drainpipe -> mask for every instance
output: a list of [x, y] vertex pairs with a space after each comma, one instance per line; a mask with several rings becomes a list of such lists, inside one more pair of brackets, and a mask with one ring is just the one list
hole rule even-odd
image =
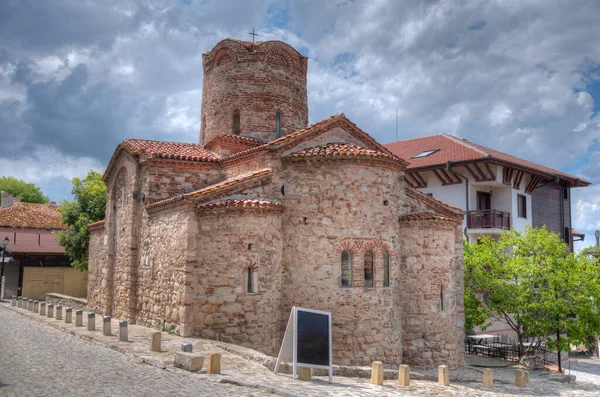
[[[465, 190], [466, 208], [467, 213], [469, 210], [469, 179], [463, 175], [457, 172], [452, 170], [453, 163], [451, 161], [447, 161], [446, 166], [446, 170], [455, 174], [465, 180]], [[467, 234], [467, 232], [468, 226], [466, 226], [463, 231], [466, 241], [469, 242], [469, 238]]]

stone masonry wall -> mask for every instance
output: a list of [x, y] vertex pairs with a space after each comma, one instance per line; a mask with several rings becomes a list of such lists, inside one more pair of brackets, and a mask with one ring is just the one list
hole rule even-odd
[[186, 301], [188, 265], [187, 265], [189, 242], [188, 237], [191, 233], [195, 234], [194, 226], [195, 220], [193, 210], [180, 207], [149, 214], [147, 225], [142, 238], [138, 285], [138, 303], [137, 322], [142, 325], [158, 328], [172, 326], [182, 335], [190, 334], [185, 328], [187, 317], [186, 307], [190, 303]]
[[108, 281], [105, 276], [105, 271], [108, 266], [108, 248], [105, 244], [105, 228], [91, 232], [90, 236], [88, 266], [88, 286], [87, 299], [89, 308], [96, 311], [102, 311], [106, 306], [106, 298], [109, 293], [107, 289], [107, 285]]
[[[280, 212], [248, 209], [243, 211], [233, 210], [208, 210], [200, 211], [198, 217], [198, 248], [198, 262], [193, 274], [195, 293], [193, 302], [195, 331], [197, 335], [250, 347], [270, 355], [276, 355], [279, 348], [279, 316], [281, 289], [281, 252], [282, 248]], [[256, 274], [256, 292], [248, 293], [246, 287], [248, 266], [252, 268]]]
[[244, 135], [270, 140], [275, 139], [276, 121], [276, 111], [281, 114], [281, 136], [305, 127], [308, 121], [307, 93], [306, 82], [307, 60], [292, 47], [282, 42], [271, 41], [258, 44], [252, 49], [233, 40], [223, 40], [210, 52], [203, 55], [204, 74], [201, 119], [201, 144], [206, 145], [214, 138], [221, 135], [234, 133], [234, 112], [239, 112], [239, 131]]
[[[402, 288], [397, 252], [403, 249], [397, 242], [398, 205], [404, 198], [399, 182], [398, 171], [383, 167], [344, 161], [337, 162], [287, 163], [283, 173], [285, 184], [283, 227], [283, 300], [281, 324], [284, 329], [292, 306], [332, 311], [334, 363], [341, 365], [367, 365], [379, 359], [393, 368], [402, 362], [401, 335], [401, 309], [400, 292]], [[353, 258], [353, 288], [341, 288], [341, 252], [345, 249], [350, 250]], [[364, 255], [367, 250], [374, 252], [375, 286], [371, 289], [364, 287]], [[383, 251], [390, 253], [390, 287], [383, 287]]]
[[398, 259], [401, 272], [402, 281], [401, 299], [403, 303], [403, 338], [404, 362], [413, 365], [424, 368], [432, 368], [440, 364], [445, 364], [452, 368], [463, 363], [462, 340], [463, 336], [462, 329], [464, 314], [462, 299], [462, 280], [455, 280], [461, 272], [462, 263], [455, 264], [455, 248], [457, 243], [456, 224], [449, 222], [427, 221], [400, 222], [400, 244], [403, 248]]

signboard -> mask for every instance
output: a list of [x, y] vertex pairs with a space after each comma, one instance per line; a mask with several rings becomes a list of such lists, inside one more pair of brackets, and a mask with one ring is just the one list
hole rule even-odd
[[293, 362], [293, 379], [297, 378], [297, 368], [302, 367], [326, 369], [329, 371], [329, 382], [332, 383], [332, 354], [331, 313], [327, 312], [297, 307], [293, 307], [290, 316], [274, 372], [277, 374], [281, 361]]

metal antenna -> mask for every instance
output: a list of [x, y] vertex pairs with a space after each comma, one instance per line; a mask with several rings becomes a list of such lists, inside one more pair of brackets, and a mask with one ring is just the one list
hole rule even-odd
[[399, 136], [398, 119], [398, 108], [396, 108], [396, 136], [398, 142], [399, 140]]
[[257, 36], [259, 35], [255, 33], [255, 31], [254, 26], [252, 32], [251, 32], [248, 34], [252, 35], [252, 44], [254, 47], [255, 41], [255, 36]]

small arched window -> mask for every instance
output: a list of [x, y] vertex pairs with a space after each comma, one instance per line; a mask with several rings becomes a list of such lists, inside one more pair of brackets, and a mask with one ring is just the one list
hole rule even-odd
[[244, 281], [246, 293], [252, 294], [257, 292], [257, 281], [256, 277], [257, 275], [255, 269], [251, 267], [248, 267], [245, 274]]
[[387, 251], [383, 251], [383, 286], [385, 287], [389, 287], [390, 276], [389, 275], [389, 255]]
[[235, 135], [239, 135], [241, 131], [240, 122], [240, 111], [238, 110], [234, 110], [233, 115], [233, 132]]
[[444, 310], [444, 287], [442, 286], [440, 286], [440, 306], [442, 313]]
[[349, 250], [344, 250], [341, 255], [341, 286], [345, 288], [352, 288], [352, 256]]
[[364, 284], [365, 288], [374, 288], [374, 268], [373, 263], [374, 257], [372, 251], [366, 251], [364, 257]]

